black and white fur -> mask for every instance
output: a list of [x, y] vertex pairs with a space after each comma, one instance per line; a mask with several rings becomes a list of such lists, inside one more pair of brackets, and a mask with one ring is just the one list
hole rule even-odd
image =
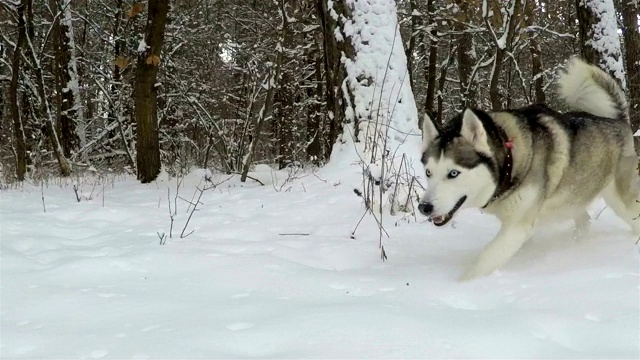
[[637, 172], [638, 157], [634, 149], [627, 103], [623, 92], [613, 78], [601, 70], [578, 59], [572, 59], [559, 79], [559, 94], [566, 104], [577, 111], [562, 113], [551, 109], [544, 105], [532, 105], [524, 108], [492, 112], [470, 109], [447, 121], [439, 130], [427, 116], [423, 123], [423, 162], [428, 185], [418, 209], [436, 225], [444, 225], [463, 208], [478, 208], [499, 218], [502, 225], [499, 232], [462, 276], [463, 281], [489, 274], [507, 263], [510, 259], [532, 235], [534, 225], [541, 220], [565, 218], [574, 219], [577, 233], [585, 231], [589, 224], [589, 216], [586, 210], [595, 198], [602, 197], [618, 216], [630, 225], [634, 234], [640, 235], [640, 179]]

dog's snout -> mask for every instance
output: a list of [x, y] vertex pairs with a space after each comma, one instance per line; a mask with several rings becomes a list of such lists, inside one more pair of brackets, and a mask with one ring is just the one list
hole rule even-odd
[[418, 207], [418, 209], [422, 214], [426, 216], [430, 215], [433, 211], [433, 205], [430, 203], [420, 203]]

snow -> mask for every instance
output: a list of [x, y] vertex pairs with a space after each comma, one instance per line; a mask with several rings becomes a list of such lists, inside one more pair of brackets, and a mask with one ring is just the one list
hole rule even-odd
[[[377, 227], [370, 215], [365, 217], [352, 240], [351, 234], [363, 212], [362, 201], [347, 184], [352, 173], [326, 168], [316, 173], [306, 170], [292, 179], [289, 171], [272, 171], [265, 164], [249, 175], [261, 179], [267, 186], [239, 183], [238, 177], [199, 170], [182, 179], [179, 196], [191, 202], [205, 175], [220, 185], [205, 192], [186, 230], [194, 233], [185, 239], [178, 238], [191, 210], [185, 200], [175, 199], [176, 179], [168, 180], [165, 173], [155, 184], [140, 185], [134, 178], [109, 176], [104, 186], [95, 178], [76, 179], [79, 189], [91, 199], [77, 202], [71, 182], [51, 181], [45, 186], [28, 185], [0, 192], [1, 359], [101, 358], [106, 359], [329, 358], [639, 358], [639, 251], [622, 222], [607, 208], [593, 222], [591, 233], [578, 241], [570, 241], [571, 225], [560, 224], [538, 230], [532, 239], [500, 273], [469, 283], [457, 283], [457, 277], [498, 229], [497, 221], [472, 209], [461, 212], [452, 227], [436, 228], [421, 218], [385, 216], [384, 223], [390, 237], [382, 240], [389, 260], [381, 262]], [[172, 237], [162, 246], [157, 232], [170, 233], [169, 201], [177, 207]], [[595, 218], [604, 207], [600, 201], [590, 211]]]
[[[395, 0], [345, 0], [351, 11], [352, 17], [340, 19], [341, 31], [335, 31], [336, 41], [351, 41], [356, 53], [355, 59], [350, 59], [344, 53], [342, 59], [348, 76], [343, 84], [343, 93], [349, 87], [354, 99], [344, 98], [347, 107], [345, 127], [342, 140], [334, 151], [332, 157], [334, 163], [354, 162], [366, 156], [367, 149], [356, 149], [354, 122], [357, 119], [360, 124], [361, 141], [367, 137], [375, 137], [374, 132], [383, 134], [377, 141], [381, 148], [386, 148], [395, 158], [391, 161], [401, 159], [403, 154], [412, 159], [411, 164], [419, 164], [418, 158], [421, 144], [421, 136], [418, 127], [418, 115], [409, 80], [407, 68], [407, 61], [398, 25], [396, 4]], [[327, 0], [328, 9], [335, 14], [333, 1]], [[366, 138], [364, 143], [371, 141]]]
[[626, 89], [626, 79], [617, 24], [616, 12], [613, 0], [581, 0], [584, 4], [596, 17], [598, 21], [593, 27], [593, 38], [587, 42], [601, 55], [600, 66], [604, 69], [609, 72], [620, 82], [623, 89]]
[[[326, 0], [330, 15], [338, 17], [340, 26], [334, 33], [337, 42], [349, 41], [356, 54], [352, 56], [343, 53], [341, 59], [347, 74], [341, 85], [345, 111], [342, 134], [334, 146], [328, 168], [344, 169], [347, 164], [354, 168], [345, 171], [360, 173], [361, 178], [351, 178], [349, 185], [359, 189], [370, 201], [371, 206], [379, 211], [394, 213], [412, 208], [409, 203], [415, 192], [415, 174], [422, 173], [419, 159], [422, 141], [418, 125], [418, 113], [410, 84], [407, 68], [407, 61], [399, 28], [395, 0], [344, 0], [344, 4], [349, 8], [348, 17], [335, 11], [333, 0]], [[373, 177], [369, 170], [369, 163], [377, 163], [379, 171]], [[368, 178], [379, 186], [370, 190], [363, 180]]]
[[378, 182], [382, 180], [382, 168], [380, 164], [374, 163], [369, 163], [367, 167], [367, 171], [369, 175], [373, 179]]
[[505, 50], [507, 46], [506, 42], [509, 34], [510, 23], [513, 19], [513, 15], [515, 10], [516, 1], [511, 1], [508, 8], [503, 9], [505, 13], [503, 15], [503, 33], [501, 37], [496, 40], [496, 44], [500, 50]]
[[[356, 115], [364, 119], [373, 114], [383, 118], [398, 126], [400, 131], [410, 132], [417, 129], [417, 111], [408, 79], [407, 62], [397, 21], [395, 0], [370, 0], [366, 1], [352, 1], [357, 10], [354, 12], [353, 21], [345, 26], [347, 34], [350, 35], [357, 52], [355, 61], [347, 61], [349, 84], [354, 90]], [[358, 80], [358, 76], [370, 78], [375, 82], [369, 86], [363, 86], [362, 82]], [[392, 146], [398, 142], [395, 137], [391, 137]], [[373, 10], [368, 10], [366, 5], [370, 6]]]
[[148, 46], [144, 38], [145, 37], [142, 37], [138, 45], [137, 52], [142, 53], [147, 51]]
[[506, 38], [507, 40], [508, 31], [505, 31], [501, 37], [497, 39], [497, 44], [498, 48], [502, 49], [502, 50], [506, 49]]

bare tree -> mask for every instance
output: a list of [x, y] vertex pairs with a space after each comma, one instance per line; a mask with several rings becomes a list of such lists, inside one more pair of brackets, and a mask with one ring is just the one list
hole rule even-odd
[[405, 49], [407, 60], [407, 66], [409, 74], [410, 83], [413, 88], [414, 85], [414, 73], [415, 71], [414, 56], [419, 43], [419, 36], [422, 30], [422, 16], [419, 12], [418, 7], [417, 0], [409, 0], [409, 8], [410, 14], [409, 14], [411, 21], [409, 39]]
[[329, 133], [327, 151], [329, 156], [333, 144], [342, 130], [346, 108], [345, 99], [349, 98], [349, 94], [343, 93], [343, 82], [346, 77], [346, 70], [342, 61], [342, 55], [352, 60], [355, 56], [355, 51], [352, 44], [348, 41], [338, 41], [336, 38], [336, 33], [340, 34], [341, 38], [348, 39], [348, 37], [341, 29], [341, 25], [332, 13], [337, 13], [339, 18], [348, 19], [351, 15], [351, 10], [344, 1], [335, 1], [330, 3], [326, 0], [318, 0], [318, 12], [323, 30], [323, 44], [325, 68], [326, 96], [327, 105], [329, 113]]
[[57, 122], [61, 145], [66, 156], [70, 156], [75, 151], [86, 144], [84, 108], [80, 93], [80, 82], [78, 74], [78, 64], [76, 53], [76, 46], [70, 0], [56, 0], [51, 2], [51, 9], [57, 10], [53, 14], [53, 31], [55, 54], [57, 109]]
[[135, 81], [134, 97], [135, 101], [135, 112], [137, 128], [136, 157], [138, 178], [143, 184], [155, 180], [161, 169], [158, 123], [158, 101], [156, 80], [160, 63], [160, 57], [164, 39], [164, 35], [169, 7], [169, 0], [150, 0], [148, 4], [148, 12], [145, 30], [144, 43], [139, 46], [140, 53], [138, 57]]
[[493, 110], [498, 110], [502, 109], [502, 97], [499, 88], [499, 81], [503, 65], [508, 52], [511, 51], [512, 44], [521, 10], [521, 0], [510, 0], [505, 7], [500, 9], [502, 13], [502, 33], [499, 38], [492, 25], [491, 26], [490, 17], [497, 16], [496, 12], [492, 14], [489, 10], [488, 1], [483, 0], [483, 18], [493, 40], [495, 47], [495, 51], [489, 91], [491, 103]]
[[429, 49], [428, 64], [425, 72], [427, 83], [427, 88], [425, 100], [424, 111], [433, 118], [434, 110], [434, 105], [436, 90], [437, 67], [438, 57], [438, 51], [439, 39], [437, 22], [435, 19], [435, 0], [427, 0], [427, 8], [430, 19], [430, 31], [425, 33], [424, 43], [426, 43], [426, 39], [428, 36], [430, 44]]
[[[638, 24], [638, 18], [640, 15], [640, 4], [638, 0], [626, 0], [622, 2], [623, 33], [625, 53], [627, 80], [629, 94], [630, 116], [632, 124], [633, 130], [640, 130], [640, 32]], [[635, 137], [635, 145], [636, 151], [640, 156], [640, 137]]]
[[17, 6], [17, 25], [18, 34], [13, 51], [11, 66], [12, 71], [8, 97], [8, 104], [13, 120], [13, 131], [14, 137], [13, 146], [16, 162], [16, 177], [19, 182], [25, 179], [27, 159], [26, 145], [26, 141], [23, 123], [21, 117], [18, 100], [18, 86], [20, 74], [21, 51], [26, 39], [26, 32], [25, 9], [27, 0], [22, 0]]
[[47, 93], [43, 67], [34, 45], [33, 36], [34, 31], [30, 30], [33, 26], [33, 21], [32, 4], [32, 0], [27, 0], [23, 3], [27, 10], [25, 16], [25, 23], [27, 28], [26, 37], [27, 52], [32, 63], [31, 66], [36, 78], [36, 94], [35, 92], [36, 101], [39, 105], [40, 112], [44, 117], [44, 127], [52, 147], [54, 155], [58, 163], [62, 175], [67, 176], [71, 174], [72, 170], [71, 166], [65, 155], [61, 146], [56, 128], [55, 120], [52, 114], [48, 96]]
[[460, 80], [460, 84], [461, 102], [462, 108], [471, 107], [475, 106], [476, 95], [475, 86], [472, 78], [473, 72], [473, 67], [476, 62], [475, 50], [473, 47], [473, 35], [467, 27], [466, 23], [472, 21], [472, 15], [474, 11], [473, 4], [470, 0], [456, 0], [456, 4], [458, 8], [457, 16], [454, 27], [456, 31], [460, 33], [457, 42], [456, 50], [458, 67], [458, 76]]
[[[542, 52], [540, 45], [537, 38], [539, 35], [532, 31], [527, 30], [529, 39], [529, 49], [531, 56], [531, 64], [532, 62], [531, 72], [535, 96], [535, 101], [538, 103], [545, 103], [546, 97], [544, 91], [543, 65]], [[537, 11], [535, 0], [526, 0], [525, 11], [525, 23], [528, 29], [529, 28], [535, 25]]]

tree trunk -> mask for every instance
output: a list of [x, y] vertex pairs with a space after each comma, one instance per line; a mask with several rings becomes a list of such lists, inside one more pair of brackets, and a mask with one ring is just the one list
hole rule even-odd
[[[332, 11], [346, 18], [351, 17], [351, 10], [342, 0], [332, 2], [332, 8], [329, 8], [328, 0], [318, 0], [318, 12], [323, 30], [323, 44], [325, 67], [325, 72], [326, 94], [329, 123], [329, 136], [325, 147], [326, 152], [325, 158], [329, 158], [334, 144], [342, 130], [346, 109], [345, 98], [350, 95], [344, 94], [342, 85], [346, 77], [346, 70], [341, 60], [343, 54], [350, 59], [355, 59], [355, 51], [349, 39], [342, 31], [339, 24], [332, 15]], [[344, 41], [337, 41], [336, 37], [336, 33], [340, 34]]]
[[576, 0], [577, 18], [578, 16], [581, 50], [581, 56], [588, 62], [597, 65], [610, 74], [620, 83], [623, 89], [626, 89], [626, 83], [619, 36], [617, 32], [617, 24], [615, 7], [612, 0]]
[[[282, 48], [283, 57], [280, 66], [281, 75], [275, 96], [276, 112], [273, 123], [277, 142], [277, 156], [279, 169], [282, 169], [293, 160], [294, 140], [293, 127], [295, 123], [295, 106], [296, 88], [297, 80], [293, 78], [291, 65], [283, 69], [283, 64], [290, 64], [294, 59], [289, 55], [291, 50], [294, 49], [293, 38], [293, 30], [287, 25], [283, 30]], [[291, 5], [292, 0], [282, 0], [280, 1], [287, 2]]]
[[[406, 48], [407, 65], [410, 83], [413, 89], [414, 83], [413, 75], [414, 73], [414, 64], [413, 60], [416, 47], [417, 39], [420, 32], [421, 22], [421, 15], [417, 15], [417, 0], [410, 0], [409, 3], [410, 8], [411, 24], [411, 29], [409, 41], [408, 45]], [[429, 0], [430, 3], [434, 0]]]
[[[47, 135], [51, 143], [54, 155], [59, 165], [62, 176], [69, 176], [72, 171], [71, 166], [64, 154], [56, 130], [55, 120], [51, 112], [51, 108], [48, 100], [43, 72], [41, 64], [36, 54], [36, 51], [33, 45], [31, 34], [32, 22], [32, 16], [25, 16], [25, 20], [27, 28], [27, 34], [26, 38], [27, 50], [31, 59], [36, 78], [37, 100], [41, 113], [45, 118], [45, 127]], [[28, 14], [32, 8], [31, 0], [25, 0], [24, 4]]]
[[476, 91], [471, 77], [474, 64], [476, 62], [475, 53], [473, 46], [473, 35], [464, 24], [469, 22], [475, 9], [471, 8], [469, 0], [456, 0], [459, 8], [457, 13], [458, 17], [454, 25], [455, 30], [461, 32], [457, 41], [457, 47], [456, 51], [458, 67], [458, 75], [460, 82], [461, 105], [463, 109], [475, 106]]
[[431, 29], [429, 38], [430, 42], [428, 62], [428, 67], [426, 72], [427, 86], [424, 111], [432, 118], [434, 114], [434, 107], [437, 72], [438, 50], [438, 45], [439, 41], [437, 29], [437, 22], [435, 18], [435, 11], [434, 0], [428, 0], [427, 7], [429, 13]]
[[71, 9], [71, 0], [59, 0], [60, 8], [62, 15], [60, 21], [60, 35], [59, 39], [61, 56], [60, 60], [64, 60], [60, 64], [63, 76], [65, 82], [62, 90], [63, 102], [63, 116], [66, 120], [68, 129], [63, 128], [61, 131], [63, 142], [67, 142], [69, 146], [68, 150], [69, 154], [86, 143], [84, 108], [80, 90], [80, 81], [78, 73], [78, 63], [76, 52], [75, 39]]
[[[442, 66], [440, 76], [438, 80], [438, 99], [437, 103], [438, 105], [435, 120], [437, 124], [443, 124], [443, 104], [444, 100], [443, 96], [444, 92], [444, 88], [446, 83], [446, 77], [448, 69], [451, 65], [453, 61], [453, 56], [449, 55], [446, 63]], [[449, 47], [451, 55], [453, 49], [453, 45]]]
[[[415, 145], [419, 146], [419, 136], [409, 136], [400, 134], [413, 134], [418, 131], [418, 117], [414, 97], [408, 77], [406, 53], [403, 48], [403, 43], [398, 22], [396, 0], [339, 1], [323, 0], [327, 7], [331, 6], [324, 19], [341, 19], [337, 30], [326, 32], [325, 36], [335, 40], [345, 51], [337, 52], [342, 54], [341, 60], [347, 75], [341, 83], [344, 106], [343, 136], [338, 140], [338, 144], [363, 143], [369, 161], [385, 161], [388, 156], [399, 156], [404, 153], [411, 157], [415, 150], [408, 150]], [[362, 157], [354, 158], [354, 162], [361, 161]]]
[[78, 102], [80, 100], [77, 67], [77, 61], [75, 53], [75, 45], [69, 0], [50, 1], [51, 9], [58, 9], [58, 14], [54, 16], [52, 33], [55, 53], [54, 70], [56, 86], [56, 119], [58, 134], [65, 156], [71, 156], [73, 152], [77, 150], [81, 142], [76, 129], [78, 124], [82, 128], [84, 118], [82, 104]]
[[20, 72], [21, 49], [25, 41], [26, 34], [25, 13], [25, 6], [26, 0], [22, 0], [17, 6], [18, 29], [18, 37], [16, 41], [12, 57], [12, 70], [8, 98], [8, 103], [10, 112], [13, 119], [14, 149], [16, 161], [16, 176], [18, 181], [22, 181], [25, 179], [27, 158], [26, 145], [26, 140], [18, 102], [18, 87]]
[[[529, 50], [531, 55], [532, 67], [532, 74], [535, 102], [538, 103], [545, 103], [546, 98], [543, 86], [543, 64], [541, 47], [537, 39], [537, 34], [532, 31], [528, 31], [529, 45]], [[525, 26], [528, 28], [536, 24], [537, 14], [536, 7], [537, 5], [535, 0], [526, 0], [525, 9]]]
[[112, 81], [110, 89], [111, 97], [112, 101], [109, 102], [108, 119], [112, 121], [116, 121], [116, 117], [120, 116], [121, 110], [117, 107], [121, 103], [117, 100], [119, 97], [119, 91], [121, 91], [120, 81], [121, 79], [121, 66], [125, 65], [125, 60], [121, 57], [122, 47], [124, 46], [122, 38], [120, 35], [120, 28], [122, 20], [123, 6], [123, 0], [116, 0], [115, 10], [114, 18], [115, 18], [112, 35], [115, 40], [113, 64]]
[[314, 65], [315, 72], [314, 76], [316, 85], [315, 89], [308, 89], [309, 98], [315, 97], [314, 103], [311, 107], [307, 125], [307, 139], [308, 145], [306, 149], [307, 155], [313, 164], [320, 165], [324, 162], [324, 156], [322, 150], [322, 145], [321, 140], [325, 134], [323, 118], [324, 108], [321, 100], [324, 95], [323, 76], [322, 72], [323, 66], [323, 58], [319, 51], [321, 45], [316, 40], [316, 50], [313, 54], [309, 54], [310, 57], [314, 57], [315, 67]]
[[498, 85], [503, 65], [507, 51], [510, 51], [520, 10], [521, 0], [511, 0], [505, 8], [507, 19], [502, 23], [506, 23], [502, 36], [498, 38], [489, 21], [489, 15], [485, 13], [483, 16], [487, 27], [493, 35], [496, 50], [495, 48], [494, 62], [491, 76], [489, 93], [493, 111], [498, 111], [502, 109], [502, 99]]
[[295, 111], [294, 107], [295, 95], [293, 90], [294, 80], [290, 73], [283, 73], [281, 77], [275, 99], [277, 111], [273, 113], [275, 115], [273, 123], [274, 133], [274, 137], [277, 142], [276, 146], [277, 160], [279, 169], [286, 167], [293, 159], [294, 136], [292, 127], [295, 123]]
[[[640, 14], [640, 3], [637, 1], [625, 0], [622, 9], [623, 27], [624, 25], [623, 33], [627, 76], [629, 96], [630, 117], [633, 131], [640, 130], [640, 33], [638, 27], [638, 17]], [[636, 151], [640, 156], [640, 137], [634, 137]]]
[[164, 35], [169, 7], [169, 0], [150, 0], [148, 4], [148, 14], [145, 32], [146, 51], [140, 53], [138, 58], [135, 79], [134, 101], [137, 130], [136, 139], [136, 159], [138, 178], [143, 184], [155, 180], [161, 169], [157, 109], [157, 93], [156, 80], [160, 63], [160, 56], [164, 40]]

